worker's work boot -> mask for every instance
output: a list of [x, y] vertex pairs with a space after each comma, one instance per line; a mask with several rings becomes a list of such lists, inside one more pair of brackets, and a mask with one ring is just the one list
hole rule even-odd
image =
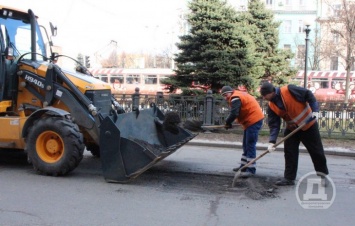
[[323, 187], [327, 187], [329, 185], [329, 181], [328, 180], [325, 176], [321, 176], [321, 186]]
[[246, 171], [247, 172], [241, 172], [240, 177], [243, 178], [248, 178], [253, 176], [254, 174], [250, 172]]
[[291, 180], [284, 178], [280, 180], [278, 180], [275, 184], [275, 185], [280, 186], [288, 186], [295, 185], [295, 184], [294, 180]]
[[321, 186], [323, 187], [327, 187], [329, 185], [329, 181], [326, 175], [326, 174], [319, 172], [317, 172], [317, 176], [319, 176], [321, 180]]
[[[240, 165], [239, 167], [233, 168], [233, 171], [236, 172], [240, 170], [244, 165]], [[243, 169], [243, 171], [244, 171], [244, 170]]]

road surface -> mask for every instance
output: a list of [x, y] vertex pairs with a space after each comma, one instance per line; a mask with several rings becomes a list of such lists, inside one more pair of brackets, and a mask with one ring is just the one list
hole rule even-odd
[[[299, 203], [296, 196], [296, 186], [276, 188], [273, 183], [283, 175], [284, 160], [282, 152], [275, 152], [267, 155], [257, 162], [257, 175], [252, 178], [239, 180], [235, 188], [231, 186], [234, 173], [230, 170], [237, 165], [242, 150], [223, 148], [185, 145], [128, 184], [106, 183], [102, 177], [100, 160], [85, 152], [85, 157], [77, 169], [66, 177], [50, 177], [37, 175], [27, 162], [24, 155], [11, 155], [0, 153], [0, 225], [12, 226], [35, 225], [43, 226], [98, 225], [122, 225], [133, 226], [137, 225], [172, 226], [249, 225], [353, 225], [355, 218], [354, 209], [355, 191], [355, 162], [353, 157], [327, 156], [330, 177], [336, 187], [336, 195], [333, 203], [328, 209], [306, 210]], [[300, 154], [298, 178], [314, 170], [308, 154]]]

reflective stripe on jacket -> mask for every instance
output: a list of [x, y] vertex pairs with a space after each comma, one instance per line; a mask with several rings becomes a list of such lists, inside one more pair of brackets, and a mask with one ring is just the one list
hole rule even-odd
[[[273, 111], [279, 116], [284, 119], [287, 124], [296, 123], [294, 124], [300, 125], [308, 121], [312, 116], [312, 110], [308, 103], [306, 102], [302, 102], [298, 101], [295, 97], [294, 98], [288, 89], [288, 85], [280, 88], [280, 93], [283, 103], [285, 107], [285, 110], [282, 110], [276, 106], [273, 102], [269, 101], [269, 105], [272, 111]], [[301, 130], [306, 130], [312, 126], [315, 122], [314, 119], [313, 121], [309, 123], [305, 126]]]
[[239, 97], [239, 98], [241, 102], [241, 106], [239, 114], [236, 120], [236, 121], [242, 125], [244, 129], [245, 129], [259, 121], [263, 119], [264, 119], [264, 115], [260, 106], [260, 105], [253, 96], [245, 92], [237, 91], [239, 90], [234, 90], [234, 91], [228, 100], [229, 105], [231, 106], [231, 100], [235, 97]]

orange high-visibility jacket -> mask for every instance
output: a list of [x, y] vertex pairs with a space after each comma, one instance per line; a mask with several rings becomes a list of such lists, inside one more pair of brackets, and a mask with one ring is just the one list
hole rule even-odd
[[244, 129], [245, 129], [257, 122], [263, 119], [264, 119], [264, 115], [260, 106], [260, 105], [253, 96], [245, 92], [237, 91], [239, 90], [234, 90], [234, 91], [228, 100], [229, 105], [231, 106], [231, 99], [233, 99], [233, 97], [238, 97], [241, 101], [241, 108], [238, 116], [236, 120], [236, 121], [242, 125]]
[[[277, 107], [274, 103], [270, 101], [269, 104], [270, 108], [279, 116], [284, 119], [286, 123], [295, 123], [298, 125], [308, 121], [312, 116], [312, 110], [307, 102], [299, 102], [296, 98], [292, 96], [288, 89], [288, 85], [280, 88], [280, 92], [282, 100], [286, 110], [282, 110]], [[302, 130], [306, 130], [312, 126], [315, 122], [315, 120], [312, 121], [302, 128]]]

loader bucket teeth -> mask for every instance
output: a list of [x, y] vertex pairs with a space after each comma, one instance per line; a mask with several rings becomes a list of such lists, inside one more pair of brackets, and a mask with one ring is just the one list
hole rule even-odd
[[107, 182], [125, 183], [135, 178], [147, 170], [159, 161], [173, 153], [183, 145], [195, 137], [195, 135], [180, 127], [177, 120], [167, 121], [163, 113], [154, 106], [152, 108], [141, 110], [138, 116], [135, 112], [121, 114], [117, 115], [117, 119], [115, 122], [108, 116], [102, 122], [100, 128], [100, 142], [101, 158], [104, 177]]

